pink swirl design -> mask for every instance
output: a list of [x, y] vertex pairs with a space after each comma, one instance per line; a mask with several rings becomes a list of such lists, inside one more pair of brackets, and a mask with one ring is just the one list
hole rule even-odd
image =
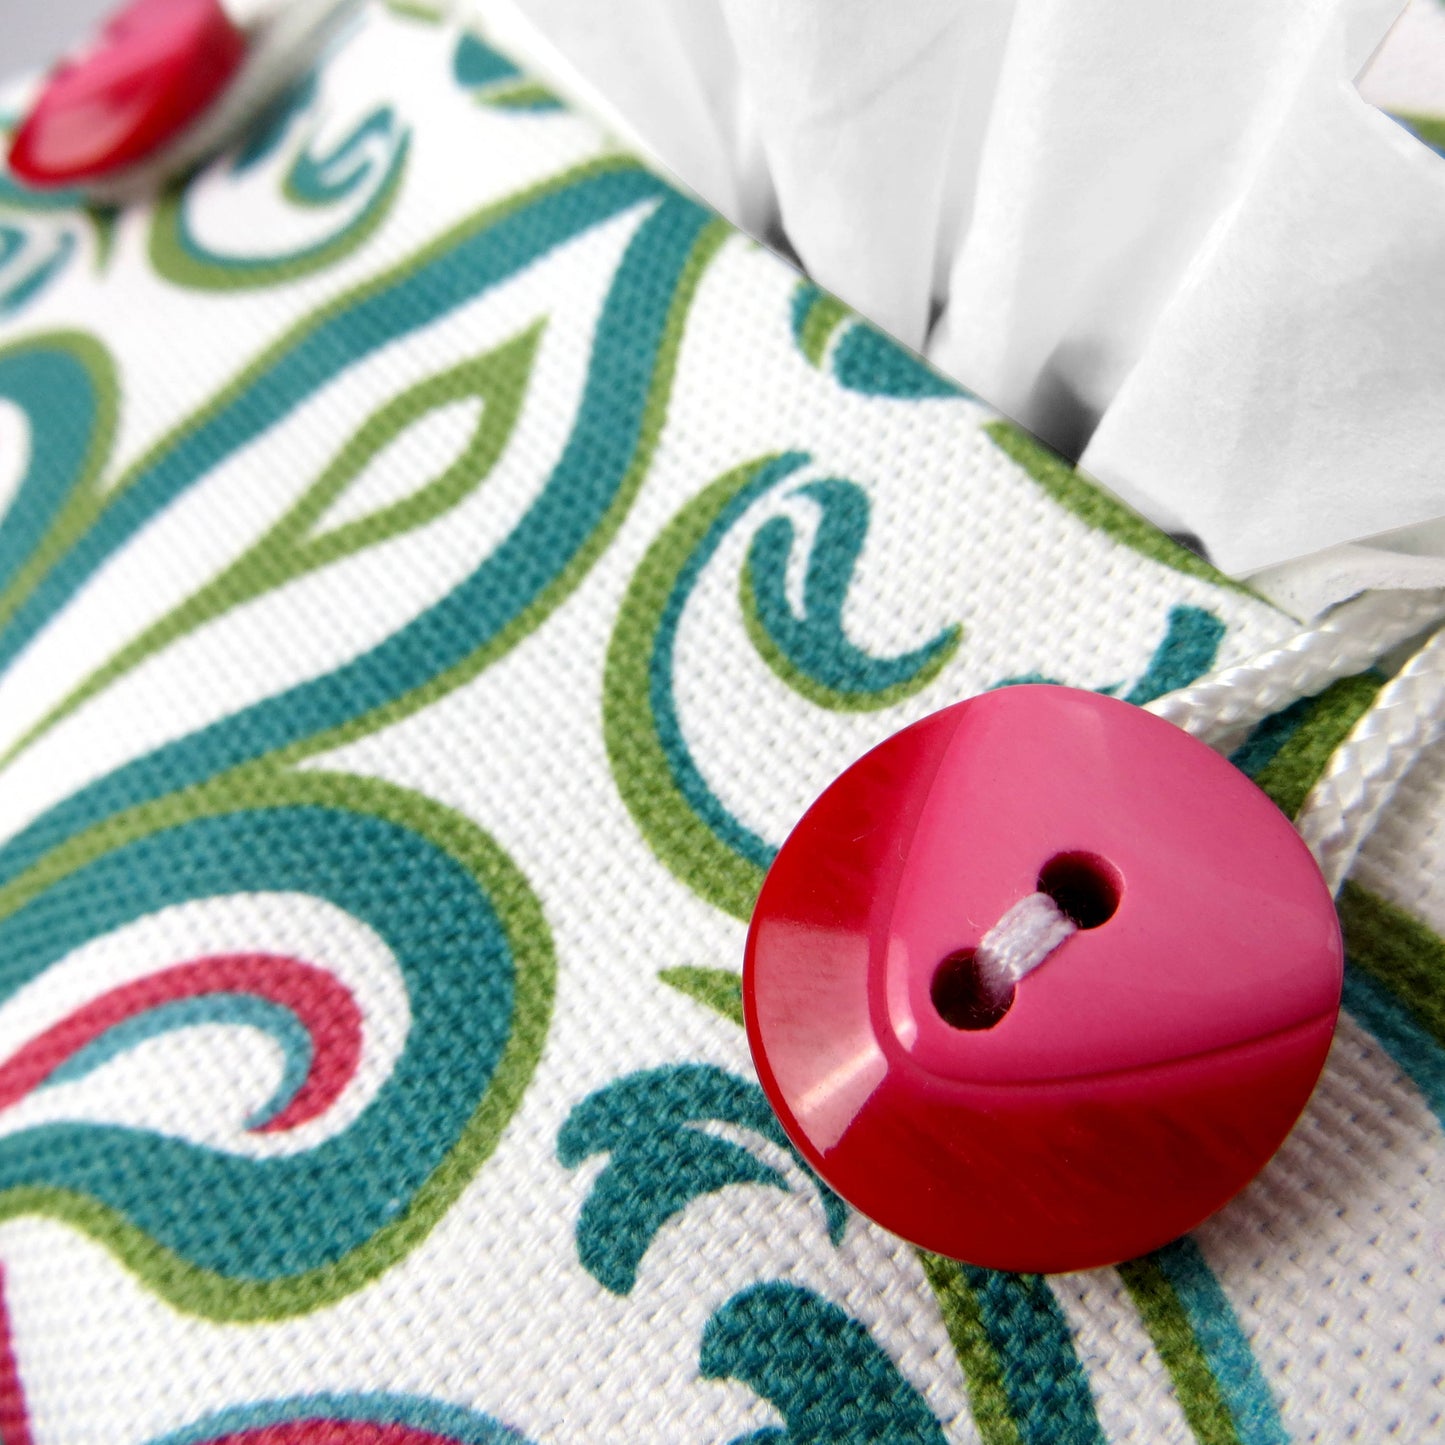
[[351, 991], [329, 971], [291, 957], [262, 953], [213, 956], [176, 965], [104, 993], [31, 1039], [0, 1065], [0, 1109], [9, 1108], [53, 1078], [66, 1063], [125, 1024], [186, 1000], [215, 999], [215, 1016], [225, 1021], [227, 1001], [260, 1000], [286, 1011], [309, 1037], [310, 1049], [299, 1084], [276, 1112], [249, 1126], [253, 1132], [284, 1132], [319, 1116], [332, 1105], [356, 1073], [362, 1050], [362, 1013]]
[[395, 1421], [339, 1420], [332, 1418], [312, 1418], [278, 1422], [240, 1429], [207, 1439], [204, 1445], [457, 1445], [457, 1437]]

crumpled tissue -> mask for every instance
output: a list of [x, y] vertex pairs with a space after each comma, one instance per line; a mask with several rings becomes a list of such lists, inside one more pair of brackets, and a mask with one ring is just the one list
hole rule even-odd
[[1160, 525], [1194, 539], [1215, 562], [1306, 617], [1366, 587], [1445, 586], [1445, 158], [1427, 142], [1444, 138], [1445, 10], [1438, 1], [1338, 0], [1225, 0], [1187, 8], [1133, 0], [1083, 7], [1066, 0], [742, 0], [474, 0], [485, 25], [735, 222], [792, 250], [816, 280], [1062, 452]]

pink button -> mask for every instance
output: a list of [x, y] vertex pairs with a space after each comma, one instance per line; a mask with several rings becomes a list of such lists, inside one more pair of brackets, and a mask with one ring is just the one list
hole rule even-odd
[[207, 108], [240, 67], [245, 51], [245, 35], [229, 18], [218, 0], [135, 0], [110, 19], [96, 42], [83, 53], [59, 64], [13, 139], [8, 160], [13, 173], [37, 188], [93, 180], [118, 172], [159, 152]]
[[[1324, 1064], [1340, 1002], [1343, 950], [1332, 898], [1312, 857], [1278, 808], [1230, 763], [1170, 724], [1118, 700], [1056, 686], [1020, 686], [986, 694], [933, 715], [875, 748], [828, 787], [787, 839], [763, 886], [748, 938], [743, 987], [748, 1033], [759, 1076], [788, 1134], [832, 1187], [861, 1211], [912, 1243], [991, 1268], [1053, 1272], [1133, 1258], [1185, 1233], [1230, 1199], [1272, 1156], [1302, 1110]], [[1013, 904], [1042, 889], [1083, 925], [1019, 983], [1001, 1016], [973, 993], [970, 953]]]

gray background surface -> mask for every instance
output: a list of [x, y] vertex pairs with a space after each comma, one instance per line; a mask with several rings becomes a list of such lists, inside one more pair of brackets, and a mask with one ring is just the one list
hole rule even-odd
[[0, 0], [0, 80], [8, 79], [28, 70], [45, 66], [85, 37], [94, 27], [98, 19], [117, 7], [117, 0]]

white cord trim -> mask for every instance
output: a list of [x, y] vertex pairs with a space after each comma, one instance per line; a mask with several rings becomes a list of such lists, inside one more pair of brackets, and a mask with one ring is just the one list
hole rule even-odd
[[[1147, 709], [1206, 742], [1216, 743], [1299, 699], [1319, 693], [1333, 681], [1360, 672], [1421, 631], [1445, 619], [1445, 590], [1369, 593], [1334, 609], [1323, 621], [1247, 661], [1219, 671], [1149, 704]], [[1333, 893], [1338, 891], [1362, 844], [1419, 752], [1445, 736], [1445, 631], [1437, 632], [1382, 690], [1335, 752], [1325, 773], [1316, 781], [1295, 823], [1316, 858]]]
[[1445, 736], [1445, 632], [1438, 631], [1384, 688], [1335, 752], [1325, 773], [1316, 781], [1296, 820], [1296, 826], [1318, 861], [1332, 892], [1338, 891], [1359, 850], [1408, 769], [1420, 752]]
[[1213, 742], [1256, 723], [1302, 697], [1315, 695], [1336, 680], [1359, 672], [1445, 616], [1445, 589], [1369, 593], [1333, 609], [1320, 623], [1303, 630], [1277, 646], [1239, 664], [1221, 670], [1147, 705], [1149, 710], [1204, 741]]
[[1051, 895], [1036, 891], [1013, 905], [985, 935], [975, 954], [975, 965], [982, 990], [990, 1000], [1001, 1003], [1006, 1000], [1018, 982], [1043, 962], [1060, 944], [1077, 931], [1077, 925], [1058, 906]]

